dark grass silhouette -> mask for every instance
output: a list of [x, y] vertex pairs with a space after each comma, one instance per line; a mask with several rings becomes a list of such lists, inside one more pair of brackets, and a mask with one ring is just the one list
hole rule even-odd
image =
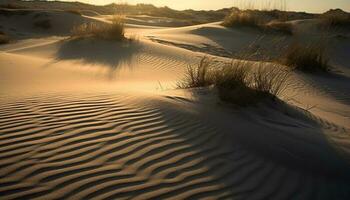
[[311, 73], [314, 72], [330, 72], [329, 56], [327, 54], [326, 49], [323, 45], [314, 43], [312, 44], [306, 44], [294, 43], [287, 48], [286, 53], [282, 57], [282, 62], [293, 69]]
[[248, 10], [238, 11], [234, 10], [224, 20], [222, 24], [227, 27], [234, 28], [238, 28], [247, 27], [255, 29], [261, 31], [269, 33], [280, 33], [289, 35], [293, 35], [293, 28], [291, 24], [284, 22], [288, 19], [287, 14], [283, 15], [284, 12], [280, 11], [281, 14], [275, 14], [271, 11]]
[[263, 19], [260, 13], [255, 12], [248, 10], [246, 11], [234, 11], [232, 12], [224, 19], [223, 24], [224, 26], [229, 27], [246, 27], [259, 28], [260, 30], [261, 26], [259, 26], [263, 23]]
[[251, 66], [254, 65], [246, 61], [235, 61], [222, 67], [214, 69], [211, 65], [211, 60], [206, 57], [201, 59], [200, 63], [196, 66], [189, 66], [186, 72], [184, 79], [178, 83], [178, 88], [187, 88], [204, 87], [212, 85], [217, 88], [220, 99], [240, 106], [246, 106], [254, 104], [266, 98], [272, 99], [276, 99], [278, 95], [282, 93], [286, 87], [286, 83], [289, 77], [289, 72], [281, 68], [277, 64], [270, 68], [261, 63], [256, 63], [257, 66]]
[[338, 9], [334, 9], [336, 10], [330, 10], [326, 12], [319, 16], [320, 24], [320, 26], [327, 29], [331, 28], [332, 29], [350, 29], [350, 14], [343, 11], [344, 10]]
[[205, 57], [203, 58], [202, 58], [197, 66], [193, 66], [189, 65], [186, 70], [185, 76], [183, 80], [177, 83], [178, 87], [179, 88], [186, 88], [205, 87], [211, 85], [214, 83], [214, 79], [213, 74], [210, 68], [211, 61], [209, 58]]
[[73, 27], [72, 31], [71, 32], [71, 37], [76, 38], [82, 38], [91, 37], [100, 39], [113, 40], [117, 40], [121, 41], [121, 40], [125, 39], [124, 24], [123, 20], [119, 17], [113, 17], [110, 24], [90, 23], [85, 23], [81, 25]]

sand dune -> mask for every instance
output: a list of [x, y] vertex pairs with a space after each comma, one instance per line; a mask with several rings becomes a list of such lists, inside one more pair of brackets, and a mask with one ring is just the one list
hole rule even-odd
[[[343, 198], [348, 195], [349, 187], [343, 184], [348, 179], [342, 176], [334, 180], [334, 175], [329, 177], [324, 174], [340, 172], [330, 170], [319, 174], [326, 165], [318, 165], [313, 160], [313, 173], [308, 172], [307, 165], [290, 168], [286, 168], [281, 161], [276, 162], [275, 158], [263, 158], [253, 151], [246, 150], [245, 143], [234, 139], [247, 136], [241, 136], [243, 129], [233, 124], [222, 131], [212, 123], [206, 123], [196, 112], [203, 112], [198, 108], [187, 111], [181, 106], [191, 106], [191, 102], [175, 100], [169, 100], [169, 98], [137, 95], [137, 97], [127, 94], [113, 95], [107, 94], [68, 95], [54, 96], [49, 95], [12, 100], [2, 104], [1, 129], [1, 172], [2, 180], [0, 192], [5, 199], [20, 198], [30, 199], [77, 198], [141, 198], [141, 199], [170, 197], [175, 199], [207, 197], [224, 198], [241, 196], [246, 198], [259, 199], [267, 198], [280, 199], [292, 195], [299, 199], [319, 198], [328, 200], [330, 196]], [[320, 136], [310, 136], [311, 141], [301, 134], [297, 141], [308, 144], [315, 143]], [[285, 148], [280, 153], [298, 160], [300, 155], [307, 154], [306, 148], [296, 156]], [[340, 132], [334, 134], [339, 141], [348, 133]], [[333, 167], [341, 167], [334, 159]], [[265, 125], [264, 129], [277, 133]], [[231, 136], [224, 133], [232, 131]], [[322, 155], [326, 156], [328, 149]]]
[[2, 9], [0, 12], [0, 17], [4, 31], [10, 35], [17, 38], [31, 38], [47, 36], [56, 35], [63, 35], [65, 36], [69, 34], [74, 25], [78, 25], [83, 23], [92, 22], [98, 23], [99, 21], [92, 18], [82, 16], [65, 11], [55, 10], [48, 11], [38, 10], [12, 10]]
[[[292, 97], [287, 103], [274, 103], [264, 102], [253, 107], [238, 109], [220, 101], [210, 89], [179, 90], [173, 89], [189, 64], [195, 65], [203, 55], [214, 57], [218, 66], [232, 60], [221, 53], [237, 50], [260, 37], [258, 33], [245, 30], [230, 30], [216, 23], [174, 28], [157, 27], [135, 24], [127, 25], [127, 35], [139, 34], [140, 40], [132, 42], [114, 42], [91, 39], [71, 40], [64, 37], [68, 30], [59, 28], [47, 34], [45, 38], [31, 26], [17, 32], [25, 33], [26, 37], [15, 36], [18, 41], [0, 47], [0, 197], [6, 199], [207, 199], [350, 199], [350, 138], [349, 75], [347, 71], [330, 76], [319, 76], [294, 73], [287, 93]], [[73, 23], [94, 20], [104, 24], [105, 16], [74, 16], [70, 13], [55, 11], [49, 16], [58, 27], [70, 27]], [[350, 65], [341, 53], [335, 53], [331, 61], [338, 64], [336, 69], [348, 69]], [[5, 30], [11, 30], [10, 21], [31, 20], [26, 17], [6, 19]], [[268, 45], [268, 40], [261, 40], [260, 45]], [[348, 48], [343, 45], [336, 44], [338, 48]]]

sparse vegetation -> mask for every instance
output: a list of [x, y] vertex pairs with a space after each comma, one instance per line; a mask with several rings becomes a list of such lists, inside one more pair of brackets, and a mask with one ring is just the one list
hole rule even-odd
[[102, 39], [113, 40], [121, 40], [125, 39], [124, 32], [124, 23], [120, 17], [115, 17], [111, 20], [111, 24], [87, 23], [74, 27], [71, 32], [71, 36], [77, 38], [94, 37]]
[[228, 66], [226, 66], [215, 73], [215, 84], [218, 90], [219, 96], [222, 100], [241, 106], [245, 106], [255, 104], [265, 99], [270, 99], [274, 100], [279, 95], [283, 92], [286, 87], [286, 83], [289, 77], [289, 72], [276, 65], [269, 67], [266, 66], [262, 63], [256, 63], [254, 68], [248, 63], [245, 61], [237, 61]]
[[231, 10], [230, 8], [225, 8], [217, 10], [203, 11], [204, 10], [198, 11], [190, 9], [180, 11], [172, 9], [168, 7], [157, 7], [151, 4], [144, 4], [142, 3], [134, 5], [123, 3], [113, 3], [105, 5], [96, 5], [88, 4], [80, 2], [75, 2], [45, 1], [36, 0], [34, 1], [16, 1], [15, 6], [12, 5], [8, 6], [3, 2], [3, 7], [21, 7], [32, 10], [63, 10], [61, 9], [70, 10], [81, 10], [84, 14], [88, 11], [92, 11], [92, 13], [98, 13], [102, 15], [112, 15], [116, 13], [126, 15], [145, 15], [157, 17], [165, 17], [175, 19], [181, 22], [187, 22], [188, 25], [195, 23], [202, 23], [215, 22], [223, 19]]
[[323, 46], [319, 44], [291, 44], [287, 49], [286, 53], [282, 56], [282, 60], [284, 64], [292, 68], [293, 69], [299, 70], [307, 72], [326, 72], [330, 71], [329, 59], [326, 52], [326, 48]]
[[249, 27], [260, 28], [260, 26], [262, 22], [262, 18], [254, 12], [248, 10], [246, 11], [235, 11], [228, 15], [224, 20], [223, 25], [227, 27]]
[[184, 80], [178, 83], [178, 87], [181, 88], [187, 88], [204, 87], [213, 84], [213, 75], [210, 71], [209, 73], [211, 60], [209, 58], [205, 57], [203, 57], [197, 66], [193, 66], [189, 65], [186, 70], [185, 76]]
[[24, 9], [27, 7], [23, 6], [22, 6], [18, 4], [12, 3], [7, 3], [9, 4], [4, 4], [0, 5], [0, 8], [13, 9]]
[[249, 74], [250, 68], [248, 67], [246, 62], [242, 61], [239, 61], [223, 67], [215, 72], [215, 85], [218, 91], [219, 98], [225, 101], [241, 106], [244, 106], [256, 103], [261, 96], [256, 93], [253, 88], [250, 87], [250, 79]]
[[0, 32], [0, 44], [6, 44], [10, 42], [10, 38], [5, 34], [6, 33]]
[[284, 22], [287, 18], [286, 15], [280, 14], [273, 14], [276, 12], [253, 10], [247, 10], [243, 11], [234, 11], [223, 20], [223, 25], [227, 27], [248, 27], [257, 29], [262, 31], [271, 32], [281, 33], [290, 35], [293, 34], [292, 24]]
[[30, 14], [32, 12], [31, 10], [21, 9], [12, 9], [4, 8], [0, 8], [0, 16], [4, 16], [8, 17], [15, 16], [22, 16]]
[[276, 65], [269, 67], [266, 66], [262, 63], [251, 64], [246, 61], [236, 61], [222, 67], [214, 69], [211, 65], [211, 60], [207, 58], [203, 58], [197, 66], [188, 68], [186, 72], [185, 77], [178, 85], [179, 88], [187, 88], [204, 87], [212, 85], [217, 88], [220, 99], [234, 104], [240, 106], [246, 106], [254, 104], [266, 98], [274, 99], [283, 92], [286, 87], [286, 83], [289, 77], [289, 72]]
[[343, 11], [339, 9], [335, 9], [337, 10], [331, 10], [325, 13], [320, 16], [320, 25], [325, 28], [350, 28], [350, 14]]
[[37, 28], [45, 29], [46, 30], [51, 28], [52, 27], [51, 22], [49, 19], [44, 19], [42, 20], [41, 20], [34, 22], [34, 26]]

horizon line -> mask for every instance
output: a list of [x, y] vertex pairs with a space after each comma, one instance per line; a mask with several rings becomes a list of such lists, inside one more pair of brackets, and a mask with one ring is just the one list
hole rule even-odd
[[[238, 6], [233, 5], [230, 7], [225, 7], [225, 6], [218, 8], [214, 9], [196, 8], [190, 7], [183, 9], [181, 9], [175, 8], [169, 5], [155, 5], [157, 4], [147, 2], [143, 3], [139, 2], [140, 3], [121, 2], [101, 3], [102, 4], [89, 2], [74, 0], [44, 0], [44, 2], [56, 2], [75, 3], [80, 3], [95, 6], [106, 6], [115, 4], [116, 5], [124, 5], [122, 4], [133, 6], [140, 5], [138, 4], [152, 5], [159, 8], [166, 7], [167, 7], [173, 10], [182, 11], [190, 10], [199, 11], [215, 11], [223, 9], [237, 8], [241, 10], [248, 10], [245, 8], [241, 8]], [[340, 9], [346, 12], [350, 13], [350, 7], [349, 9], [338, 7], [331, 7], [333, 8], [325, 9], [322, 11], [316, 12], [318, 11], [311, 11], [296, 9], [290, 9], [286, 8], [285, 10], [276, 8], [271, 9], [257, 8], [253, 8], [251, 9], [258, 10], [278, 10], [290, 12], [303, 12], [313, 14], [320, 14], [329, 11], [329, 10]], [[22, 1], [29, 2], [33, 2], [38, 1], [43, 2], [42, 0], [19, 0]]]

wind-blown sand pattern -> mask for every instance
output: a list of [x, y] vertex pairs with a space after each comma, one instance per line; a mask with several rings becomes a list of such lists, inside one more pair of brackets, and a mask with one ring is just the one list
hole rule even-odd
[[[266, 104], [243, 109], [236, 109], [221, 102], [206, 89], [190, 90], [173, 90], [175, 85], [188, 65], [197, 63], [208, 46], [220, 46], [230, 52], [234, 50], [222, 44], [234, 43], [237, 38], [227, 37], [233, 32], [241, 36], [241, 31], [228, 30], [215, 23], [179, 28], [169, 28], [128, 25], [127, 34], [140, 33], [141, 40], [125, 44], [91, 40], [71, 41], [63, 37], [50, 37], [38, 39], [26, 39], [0, 47], [0, 199], [250, 199], [350, 199], [350, 136], [349, 77], [347, 73], [332, 77], [317, 77], [294, 74], [288, 91], [295, 106]], [[195, 36], [189, 45], [197, 45], [194, 49], [178, 47], [175, 43], [184, 44], [191, 34]], [[223, 55], [218, 57], [216, 51], [214, 56], [219, 66], [224, 61], [231, 61]], [[243, 39], [249, 41], [258, 38], [249, 35]], [[213, 33], [219, 33], [218, 37], [225, 36], [219, 42]], [[85, 20], [104, 20], [81, 16]], [[316, 109], [304, 110], [316, 104]], [[160, 45], [155, 38], [165, 43]]]
[[10, 199], [53, 199], [57, 198], [84, 199], [96, 198], [101, 199], [135, 198], [139, 199], [160, 198], [189, 199], [202, 197], [264, 199], [264, 198], [283, 199], [292, 195], [297, 199], [308, 199], [312, 198], [329, 199], [333, 197], [344, 198], [349, 195], [349, 187], [344, 185], [341, 179], [336, 180], [320, 174], [291, 169], [248, 150], [235, 142], [228, 142], [227, 136], [210, 124], [205, 123], [194, 113], [177, 109], [173, 102], [162, 99], [144, 98], [122, 95], [101, 94], [90, 96], [57, 96], [33, 97], [3, 104], [1, 120], [1, 196]]

